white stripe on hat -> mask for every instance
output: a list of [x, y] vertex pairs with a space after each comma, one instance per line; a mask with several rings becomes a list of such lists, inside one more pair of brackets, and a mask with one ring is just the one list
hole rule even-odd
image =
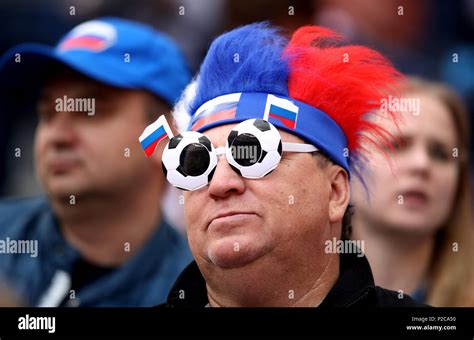
[[201, 113], [210, 108], [221, 104], [226, 103], [238, 102], [240, 99], [242, 93], [233, 93], [231, 94], [223, 95], [212, 99], [208, 101], [203, 104], [197, 109], [193, 119], [196, 120]]

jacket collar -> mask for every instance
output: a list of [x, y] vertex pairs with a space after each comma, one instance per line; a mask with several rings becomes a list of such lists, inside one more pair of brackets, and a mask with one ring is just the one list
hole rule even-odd
[[[375, 287], [371, 270], [368, 262], [365, 256], [360, 257], [355, 254], [340, 254], [340, 272], [339, 277], [335, 284], [319, 307], [321, 308], [348, 307], [364, 301], [364, 300]], [[173, 286], [168, 296], [167, 303], [167, 307], [205, 307], [208, 303], [206, 283], [195, 261], [189, 264], [180, 275]]]
[[340, 254], [340, 272], [339, 277], [335, 284], [321, 304], [320, 308], [348, 307], [356, 304], [362, 302], [375, 287], [374, 281], [370, 266], [365, 256], [360, 257], [356, 254]]
[[208, 303], [206, 283], [195, 261], [192, 261], [183, 271], [173, 285], [168, 296], [166, 305], [170, 307], [205, 307]]

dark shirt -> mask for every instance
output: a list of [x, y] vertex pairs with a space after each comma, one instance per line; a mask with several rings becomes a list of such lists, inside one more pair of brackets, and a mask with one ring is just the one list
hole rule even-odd
[[[421, 307], [426, 306], [416, 302], [409, 296], [405, 294], [400, 298], [397, 292], [388, 290], [375, 286], [371, 270], [368, 262], [365, 257], [360, 257], [355, 254], [340, 254], [340, 274], [338, 279], [318, 308], [327, 309], [341, 307], [361, 308], [382, 307]], [[192, 262], [180, 275], [175, 283], [168, 296], [167, 303], [159, 307], [204, 307], [209, 304], [205, 281], [197, 266], [196, 262]]]

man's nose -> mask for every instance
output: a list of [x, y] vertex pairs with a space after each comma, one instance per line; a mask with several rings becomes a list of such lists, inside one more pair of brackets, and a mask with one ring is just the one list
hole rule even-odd
[[66, 112], [56, 112], [54, 116], [51, 120], [48, 125], [48, 135], [50, 143], [56, 146], [66, 146], [71, 145], [75, 143], [77, 139], [76, 134], [76, 128], [74, 122], [74, 116], [73, 118], [74, 113]]
[[226, 160], [225, 156], [220, 156], [214, 174], [209, 184], [208, 192], [214, 199], [225, 198], [233, 194], [242, 194], [245, 190], [246, 187], [244, 178], [235, 172]]

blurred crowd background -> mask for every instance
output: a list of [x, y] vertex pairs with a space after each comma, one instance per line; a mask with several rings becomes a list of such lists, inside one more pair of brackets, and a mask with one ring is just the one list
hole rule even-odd
[[[66, 32], [77, 24], [96, 17], [112, 15], [148, 23], [176, 39], [186, 55], [194, 73], [201, 62], [212, 39], [225, 31], [250, 22], [268, 20], [290, 31], [304, 24], [317, 24], [332, 28], [343, 34], [350, 41], [367, 45], [383, 52], [402, 72], [444, 82], [454, 88], [465, 100], [471, 116], [474, 111], [474, 0], [422, 0], [413, 1], [393, 0], [266, 0], [255, 1], [243, 0], [85, 0], [40, 0], [36, 1], [16, 0], [1, 0], [0, 5], [0, 53], [21, 42], [38, 42], [52, 45]], [[32, 109], [17, 113], [3, 108], [0, 112], [0, 196], [26, 196], [40, 192], [34, 173], [34, 166], [31, 153], [36, 117]], [[22, 149], [22, 157], [18, 158], [12, 155], [16, 146]]]
[[[82, 22], [102, 16], [116, 16], [149, 24], [174, 38], [182, 49], [188, 60], [194, 75], [197, 71], [213, 38], [224, 32], [245, 24], [258, 21], [268, 21], [283, 28], [289, 33], [302, 25], [313, 24], [329, 27], [339, 32], [351, 42], [365, 45], [380, 51], [391, 60], [396, 67], [405, 74], [444, 83], [454, 90], [466, 104], [470, 120], [470, 146], [471, 156], [473, 151], [474, 91], [474, 0], [224, 0], [36, 0], [1, 0], [0, 5], [0, 54], [18, 43], [37, 42], [53, 46], [67, 31]], [[33, 157], [33, 142], [37, 117], [33, 107], [0, 107], [0, 197], [26, 197], [40, 193], [41, 189], [36, 178]], [[436, 261], [444, 270], [434, 268], [439, 275], [433, 279], [436, 294], [429, 292], [427, 301], [424, 296], [418, 299], [437, 305], [474, 305], [474, 302], [459, 302], [446, 293], [458, 290], [457, 285], [464, 279], [467, 266], [472, 267], [470, 251], [461, 259], [453, 257], [452, 244], [461, 240], [465, 246], [474, 239], [467, 235], [472, 232], [472, 226], [457, 209], [474, 211], [461, 205], [470, 204], [465, 193], [466, 199], [457, 201], [449, 216], [453, 225], [459, 225], [452, 237], [445, 237], [443, 244], [447, 250], [436, 248], [435, 253], [445, 252], [448, 260]], [[177, 190], [167, 197], [168, 209], [164, 209], [175, 226], [183, 231], [182, 206], [176, 203]], [[451, 263], [459, 263], [459, 272], [447, 270], [454, 267]], [[474, 173], [473, 156], [469, 169], [471, 177]], [[17, 148], [21, 149], [21, 157], [14, 157]], [[449, 285], [444, 283], [443, 278], [452, 279]], [[445, 300], [432, 298], [444, 294]], [[473, 291], [469, 285], [465, 282], [466, 290]], [[385, 215], [389, 215], [385, 209], [380, 208]], [[380, 191], [387, 191], [387, 187], [383, 186]]]

